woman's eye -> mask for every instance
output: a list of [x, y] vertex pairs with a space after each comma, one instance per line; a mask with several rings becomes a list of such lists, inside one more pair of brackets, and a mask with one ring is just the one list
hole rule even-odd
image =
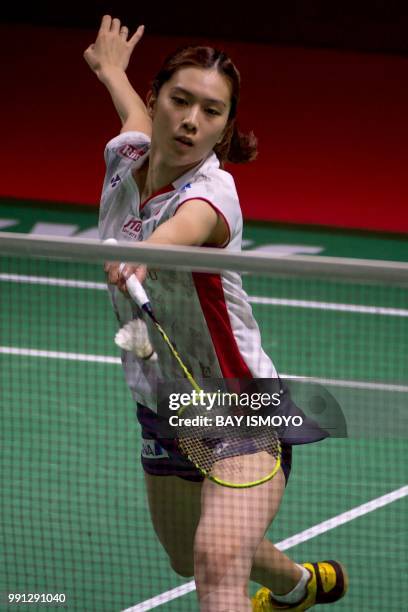
[[214, 116], [219, 116], [220, 114], [218, 110], [214, 109], [208, 108], [210, 109], [206, 109], [207, 114]]
[[173, 96], [172, 99], [177, 105], [182, 105], [187, 104], [187, 101], [185, 99], [175, 96]]

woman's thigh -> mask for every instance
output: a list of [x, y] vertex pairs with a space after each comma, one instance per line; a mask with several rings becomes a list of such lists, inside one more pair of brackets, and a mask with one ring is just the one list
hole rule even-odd
[[245, 589], [250, 573], [253, 560], [257, 549], [264, 536], [267, 529], [278, 511], [285, 487], [285, 478], [281, 468], [272, 480], [256, 487], [244, 489], [232, 489], [215, 484], [208, 480], [204, 481], [202, 489], [200, 522], [196, 531], [195, 546], [195, 575], [198, 589], [207, 589], [210, 583], [218, 584], [222, 581], [226, 589], [233, 585]]
[[185, 576], [192, 576], [194, 571], [193, 552], [195, 533], [200, 519], [201, 509], [201, 495], [202, 483], [189, 481], [176, 476], [156, 476], [145, 473], [145, 478], [152, 523], [159, 540], [169, 556], [172, 567], [179, 574]]

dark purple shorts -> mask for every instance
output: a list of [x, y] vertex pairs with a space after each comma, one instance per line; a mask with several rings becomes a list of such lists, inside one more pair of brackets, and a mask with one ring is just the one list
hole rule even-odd
[[[175, 475], [187, 480], [195, 482], [202, 482], [204, 478], [194, 465], [178, 451], [176, 439], [166, 439], [158, 438], [157, 433], [158, 427], [157, 425], [159, 417], [155, 412], [139, 403], [137, 405], [137, 417], [142, 429], [142, 440], [141, 459], [143, 468], [148, 474], [165, 476], [168, 475]], [[287, 485], [291, 469], [292, 457], [292, 445], [283, 443], [282, 448], [281, 465]]]

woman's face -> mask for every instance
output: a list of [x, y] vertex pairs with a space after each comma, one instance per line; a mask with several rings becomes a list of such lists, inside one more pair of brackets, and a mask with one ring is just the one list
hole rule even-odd
[[182, 166], [198, 163], [209, 154], [217, 143], [221, 142], [227, 122], [230, 108], [231, 87], [227, 78], [214, 69], [206, 69], [194, 67], [185, 67], [178, 70], [161, 88], [157, 99], [150, 98], [149, 105], [153, 120], [152, 143], [166, 158], [166, 162], [171, 165]]

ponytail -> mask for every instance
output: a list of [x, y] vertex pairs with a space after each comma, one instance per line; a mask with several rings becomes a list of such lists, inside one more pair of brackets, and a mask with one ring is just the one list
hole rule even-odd
[[218, 157], [222, 165], [226, 162], [237, 163], [246, 163], [254, 160], [257, 156], [257, 139], [252, 131], [247, 134], [242, 133], [238, 128], [235, 120], [233, 120], [227, 130], [221, 143], [215, 146], [214, 150]]

